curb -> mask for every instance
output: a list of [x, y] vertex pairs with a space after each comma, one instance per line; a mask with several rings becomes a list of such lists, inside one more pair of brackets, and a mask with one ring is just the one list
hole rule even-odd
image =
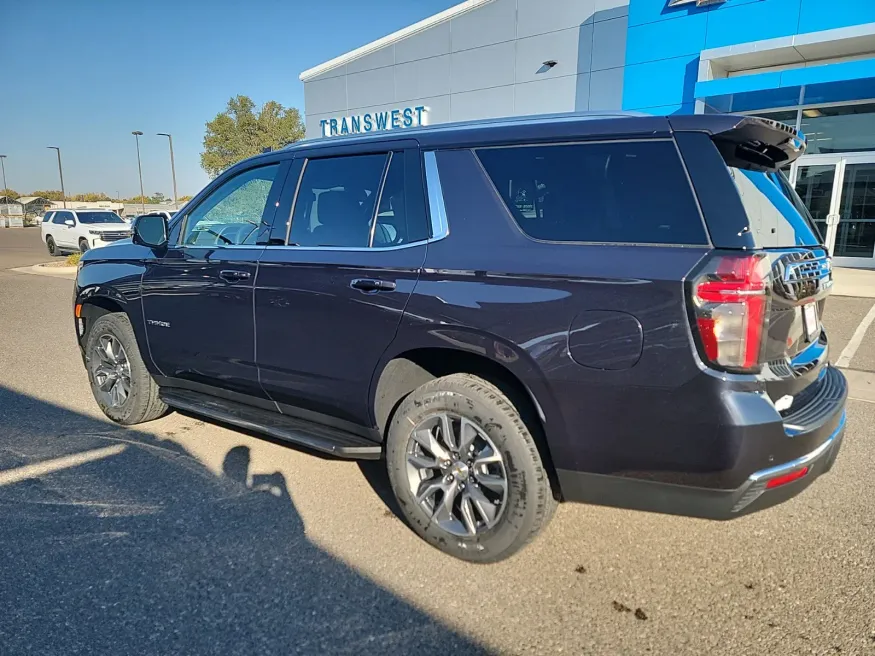
[[34, 275], [38, 275], [70, 279], [75, 279], [77, 271], [77, 267], [48, 267], [44, 265], [37, 264], [37, 265], [28, 266], [9, 269], [9, 271]]

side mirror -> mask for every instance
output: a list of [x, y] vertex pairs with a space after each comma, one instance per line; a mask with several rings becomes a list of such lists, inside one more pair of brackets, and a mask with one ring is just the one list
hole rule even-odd
[[137, 219], [133, 227], [133, 242], [142, 245], [155, 249], [166, 247], [168, 239], [168, 226], [165, 217], [158, 215], [151, 216], [142, 216]]
[[76, 226], [75, 225], [75, 223], [73, 219], [66, 219], [65, 221], [65, 225], [72, 227]]

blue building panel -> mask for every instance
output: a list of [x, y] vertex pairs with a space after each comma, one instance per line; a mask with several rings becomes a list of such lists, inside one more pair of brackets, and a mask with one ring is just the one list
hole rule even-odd
[[673, 105], [695, 102], [694, 92], [697, 79], [698, 65], [698, 57], [685, 56], [626, 66], [623, 100], [623, 108], [638, 110], [647, 107]]
[[[846, 50], [850, 34], [813, 34], [835, 29], [861, 26], [856, 31], [874, 33], [863, 26], [875, 22], [875, 0], [730, 0], [700, 7], [693, 2], [670, 9], [668, 0], [630, 0], [623, 109], [644, 111], [693, 109], [698, 99], [719, 110], [746, 111], [796, 105], [804, 86], [806, 102], [840, 102], [868, 98], [869, 89], [875, 84], [875, 51]], [[721, 69], [721, 57], [740, 62], [738, 52], [759, 53], [759, 58], [748, 67]], [[711, 55], [712, 66], [699, 67], [701, 51], [722, 49]], [[805, 51], [800, 45], [813, 40], [823, 55], [812, 61], [810, 45]], [[793, 59], [795, 44], [802, 54]], [[776, 54], [772, 61], [768, 57], [772, 48]], [[854, 55], [854, 59], [841, 59], [846, 54]], [[774, 65], [781, 65], [778, 70], [767, 70]], [[767, 69], [761, 73], [751, 72], [761, 68]], [[833, 39], [846, 39], [841, 45]]]
[[793, 35], [797, 32], [800, 10], [800, 0], [760, 0], [762, 1], [731, 7], [726, 7], [720, 11], [712, 11], [708, 13], [706, 40], [706, 49], [715, 48], [747, 42], [764, 40]]
[[801, 8], [799, 16], [798, 33], [805, 33], [875, 22], [875, 0], [801, 0]]
[[680, 20], [653, 22], [629, 27], [627, 37], [626, 64], [631, 65], [688, 55], [697, 56], [705, 47], [707, 13], [699, 13]]

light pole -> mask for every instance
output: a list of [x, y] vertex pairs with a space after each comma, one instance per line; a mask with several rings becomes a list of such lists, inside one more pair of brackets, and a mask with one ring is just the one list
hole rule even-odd
[[145, 197], [143, 185], [139, 146], [139, 136], [143, 136], [143, 132], [139, 131], [133, 131], [132, 133], [135, 137], [136, 142], [137, 154], [139, 177], [140, 186], [141, 190], [141, 209], [143, 214], [145, 214]]
[[[5, 161], [6, 155], [0, 155], [0, 168], [2, 168], [3, 188], [3, 193], [5, 197], [8, 193], [8, 188], [6, 180], [5, 169]], [[8, 213], [8, 196], [4, 201], [4, 213]]]
[[62, 195], [63, 206], [66, 210], [66, 197], [63, 176], [61, 160], [60, 147], [46, 147], [49, 149], [53, 149], [57, 151], [58, 163]]
[[173, 188], [173, 192], [174, 208], [178, 210], [177, 193], [177, 186], [175, 172], [174, 155], [173, 151], [172, 136], [167, 133], [157, 133], [157, 136], [167, 136], [169, 141], [170, 157]]

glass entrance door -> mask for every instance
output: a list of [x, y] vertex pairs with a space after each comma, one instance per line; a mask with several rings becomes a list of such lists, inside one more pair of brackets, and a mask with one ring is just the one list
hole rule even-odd
[[833, 255], [835, 263], [840, 266], [875, 267], [875, 155], [857, 155], [803, 158], [797, 165], [793, 176], [795, 189], [809, 209], [829, 251]]
[[831, 161], [822, 161], [812, 164], [799, 164], [796, 171], [795, 189], [809, 210], [824, 242], [828, 247], [831, 243], [832, 224], [837, 222], [837, 217], [834, 211], [836, 185], [841, 159], [835, 159]]
[[855, 258], [858, 262], [862, 259], [871, 260], [875, 254], [875, 161], [861, 162], [848, 158], [844, 163], [841, 181], [841, 191], [839, 201], [839, 219], [832, 251], [835, 258]]

